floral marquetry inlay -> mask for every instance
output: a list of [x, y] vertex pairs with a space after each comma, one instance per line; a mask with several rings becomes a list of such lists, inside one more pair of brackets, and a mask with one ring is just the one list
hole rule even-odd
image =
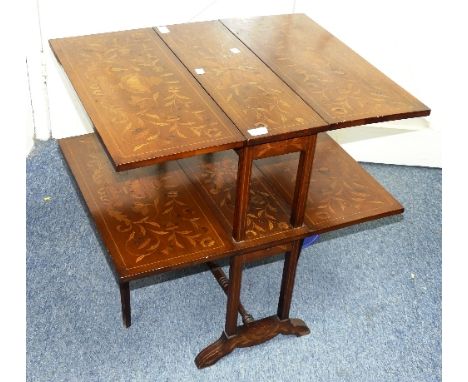
[[[213, 220], [207, 209], [195, 196], [190, 182], [176, 162], [118, 173], [114, 171], [99, 142], [94, 134], [61, 141], [62, 149], [69, 160], [71, 167], [104, 239], [114, 258], [117, 258], [126, 271], [142, 268], [151, 264], [170, 259], [198, 254], [199, 256], [223, 249], [225, 245], [218, 231], [213, 224]], [[79, 163], [72, 158], [79, 158]]]
[[382, 119], [400, 119], [403, 114], [428, 115], [429, 109], [337, 39], [306, 16], [301, 14], [295, 14], [244, 19], [230, 19], [221, 21], [251, 49], [279, 76], [311, 106], [327, 123], [363, 124], [368, 118], [370, 122]]
[[224, 26], [218, 21], [204, 22], [169, 26], [170, 33], [158, 33], [161, 37], [189, 69], [195, 73], [195, 68], [203, 68], [204, 73], [199, 75], [195, 74], [197, 79], [249, 140], [253, 137], [246, 131], [260, 125], [268, 126], [268, 135], [274, 135], [317, 127], [326, 126], [325, 122], [299, 97], [240, 41]]
[[64, 39], [52, 40], [51, 45], [57, 57], [62, 64], [107, 148], [117, 165], [222, 144], [241, 142], [243, 138], [234, 126], [170, 51], [151, 28], [131, 31], [110, 33]]

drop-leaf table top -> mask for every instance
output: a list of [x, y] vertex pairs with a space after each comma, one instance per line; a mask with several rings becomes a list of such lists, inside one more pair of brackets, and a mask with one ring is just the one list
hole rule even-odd
[[54, 39], [49, 42], [57, 59], [61, 63], [117, 170], [134, 168], [174, 159], [272, 141], [366, 123], [428, 115], [429, 109], [328, 32], [303, 14], [212, 21]]

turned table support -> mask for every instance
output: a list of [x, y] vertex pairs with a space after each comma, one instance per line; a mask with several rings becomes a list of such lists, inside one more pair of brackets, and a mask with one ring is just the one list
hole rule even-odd
[[[238, 311], [246, 311], [240, 302], [240, 296], [243, 266], [246, 260], [246, 255], [239, 255], [231, 257], [230, 262], [229, 281], [222, 280], [223, 276], [214, 271], [215, 267], [209, 264], [210, 268], [224, 290], [227, 282], [227, 303], [225, 329], [220, 338], [200, 352], [194, 361], [199, 369], [212, 365], [236, 348], [256, 345], [273, 338], [279, 334], [300, 336], [310, 333], [309, 327], [301, 320], [288, 318], [291, 304], [298, 258], [302, 247], [302, 240], [296, 240], [291, 243], [291, 248], [285, 255], [280, 295], [276, 315], [255, 321], [249, 320], [241, 326], [237, 326], [237, 319]], [[238, 164], [237, 187], [235, 210], [233, 225], [233, 238], [237, 241], [245, 240], [246, 218], [248, 209], [250, 180], [253, 160], [300, 151], [300, 157], [296, 175], [296, 181], [290, 220], [292, 227], [299, 227], [303, 225], [306, 204], [316, 144], [317, 135], [310, 135], [287, 140], [244, 147], [238, 150], [239, 159]]]
[[[244, 325], [237, 326], [237, 312], [245, 310], [240, 303], [240, 292], [243, 266], [245, 261], [245, 255], [233, 256], [230, 262], [230, 280], [225, 280], [223, 284], [228, 283], [227, 293], [228, 297], [225, 329], [218, 340], [209, 345], [196, 356], [195, 361], [198, 368], [204, 368], [212, 365], [237, 348], [248, 347], [260, 344], [269, 340], [280, 334], [302, 336], [310, 333], [309, 327], [301, 320], [288, 318], [291, 302], [298, 257], [301, 249], [302, 240], [293, 241], [292, 249], [286, 253], [277, 315], [270, 316], [259, 320], [249, 321], [244, 321]], [[217, 267], [213, 265], [209, 265], [211, 270]]]

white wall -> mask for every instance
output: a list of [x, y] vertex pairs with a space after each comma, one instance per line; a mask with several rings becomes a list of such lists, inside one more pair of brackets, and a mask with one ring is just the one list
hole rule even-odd
[[[420, 17], [422, 1], [395, 0], [387, 3], [365, 0], [358, 0], [351, 2], [340, 0], [291, 0], [273, 1], [195, 0], [191, 1], [173, 0], [169, 1], [141, 0], [126, 1], [86, 0], [71, 2], [52, 0], [38, 0], [44, 55], [47, 71], [48, 106], [50, 110], [50, 125], [54, 138], [83, 134], [92, 131], [91, 124], [67, 78], [51, 53], [47, 40], [51, 38], [185, 22], [230, 17], [246, 17], [258, 15], [304, 12], [334, 34], [410, 92], [433, 109], [432, 117], [415, 119], [341, 130], [332, 134], [357, 160], [373, 162], [433, 166], [441, 167], [440, 148], [440, 132], [445, 120], [439, 113], [439, 106], [447, 102], [429, 80], [435, 68], [431, 38], [435, 33], [432, 23], [438, 11], [431, 3], [424, 3], [424, 17]], [[40, 131], [46, 136], [48, 131]]]
[[24, 64], [24, 72], [21, 77], [23, 81], [21, 85], [22, 89], [23, 110], [24, 110], [22, 114], [24, 119], [23, 124], [25, 127], [25, 150], [26, 156], [30, 153], [34, 146], [34, 125], [33, 108], [32, 108], [30, 91], [29, 82], [29, 77], [27, 63], [26, 61]]
[[50, 139], [50, 126], [48, 98], [46, 79], [46, 68], [44, 60], [40, 22], [38, 10], [38, 1], [33, 0], [27, 3], [28, 7], [21, 8], [20, 18], [12, 18], [15, 23], [21, 18], [21, 26], [23, 40], [21, 45], [25, 48], [20, 52], [21, 60], [25, 63], [21, 81], [24, 91], [24, 106], [25, 108], [24, 117], [26, 121], [26, 129], [25, 133], [26, 143], [26, 156], [30, 152], [33, 146], [35, 138], [45, 140]]
[[[21, 96], [22, 114], [23, 119], [22, 122], [24, 136], [23, 141], [26, 156], [30, 153], [34, 146], [35, 129], [34, 122], [34, 114], [32, 102], [30, 79], [31, 79], [30, 70], [30, 66], [36, 67], [37, 65], [33, 63], [34, 59], [30, 56], [34, 55], [40, 56], [40, 48], [31, 42], [37, 34], [32, 27], [38, 19], [33, 7], [30, 7], [25, 13], [25, 21], [22, 25], [26, 30], [25, 36], [28, 42], [24, 41], [24, 50], [21, 49], [17, 54], [16, 58], [22, 67], [17, 80], [21, 89], [20, 96]], [[11, 51], [9, 55], [13, 55]], [[40, 42], [40, 37], [38, 39]]]

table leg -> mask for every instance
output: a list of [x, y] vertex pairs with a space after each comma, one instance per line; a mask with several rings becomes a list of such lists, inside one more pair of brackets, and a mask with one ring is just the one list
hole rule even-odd
[[232, 352], [236, 346], [236, 342], [235, 340], [238, 329], [237, 322], [237, 317], [240, 300], [241, 281], [244, 262], [244, 256], [241, 255], [231, 257], [230, 262], [229, 280], [226, 316], [225, 329], [220, 338], [200, 352], [195, 359], [195, 362], [198, 368], [202, 368], [210, 366], [226, 355]]
[[228, 337], [236, 334], [237, 330], [237, 319], [238, 311], [240, 300], [240, 294], [241, 286], [242, 274], [244, 263], [244, 257], [241, 255], [231, 257], [230, 263], [228, 292], [226, 316], [225, 332]]
[[121, 301], [122, 316], [125, 327], [127, 328], [131, 326], [131, 312], [130, 297], [130, 293], [129, 282], [124, 282], [119, 284], [120, 291]]
[[244, 240], [245, 236], [246, 217], [248, 208], [250, 182], [252, 167], [252, 163], [253, 159], [252, 154], [252, 149], [248, 146], [247, 146], [238, 150], [239, 157], [237, 179], [235, 210], [233, 225], [233, 240], [240, 241]]
[[292, 243], [292, 247], [290, 251], [285, 254], [285, 256], [280, 294], [278, 306], [277, 314], [280, 320], [289, 319], [289, 313], [291, 304], [297, 266], [299, 256], [302, 245], [302, 240], [299, 240]]
[[293, 227], [299, 227], [303, 224], [308, 194], [309, 185], [316, 145], [317, 136], [316, 134], [303, 138], [306, 139], [305, 149], [300, 152], [300, 157], [296, 177], [296, 182], [293, 201], [292, 204], [291, 223]]
[[[241, 283], [242, 268], [244, 263], [244, 255], [231, 257], [230, 268], [230, 277], [228, 291], [228, 298], [225, 330], [219, 339], [202, 350], [194, 360], [198, 368], [204, 368], [214, 364], [223, 357], [231, 353], [234, 349], [239, 348], [254, 346], [269, 340], [275, 337], [279, 334], [301, 336], [310, 333], [310, 331], [304, 322], [298, 319], [290, 319], [288, 316], [283, 319], [276, 315], [250, 322], [237, 327], [237, 314], [239, 306]], [[287, 309], [286, 317], [289, 312], [290, 301], [292, 294], [292, 285], [289, 284], [294, 282], [294, 272], [291, 277], [283, 277], [282, 296], [280, 300]], [[294, 256], [284, 264], [288, 275], [293, 271], [295, 272], [295, 264], [297, 264], [297, 256], [294, 263]], [[294, 252], [292, 249], [291, 254], [297, 253], [298, 249]], [[300, 250], [300, 241], [297, 246]]]

